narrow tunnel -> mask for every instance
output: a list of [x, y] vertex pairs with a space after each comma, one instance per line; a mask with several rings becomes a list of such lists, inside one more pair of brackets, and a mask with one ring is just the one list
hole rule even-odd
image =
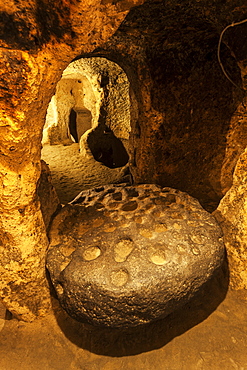
[[49, 105], [46, 118], [46, 122], [43, 133], [43, 141], [42, 158], [49, 165], [53, 183], [62, 202], [70, 201], [81, 191], [88, 188], [122, 180], [128, 172], [130, 120], [130, 110], [129, 81], [124, 71], [119, 65], [104, 58], [96, 57], [94, 58], [81, 58], [71, 63], [64, 72], [62, 78], [57, 85], [56, 92]]

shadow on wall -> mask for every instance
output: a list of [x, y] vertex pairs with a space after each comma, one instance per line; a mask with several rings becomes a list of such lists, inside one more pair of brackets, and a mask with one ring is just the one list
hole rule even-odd
[[194, 298], [190, 300], [187, 304], [164, 319], [155, 322], [151, 324], [128, 329], [114, 329], [94, 327], [76, 321], [69, 316], [62, 309], [56, 299], [53, 299], [53, 308], [58, 324], [65, 335], [68, 339], [79, 347], [100, 355], [116, 357], [135, 355], [160, 348], [164, 346], [176, 337], [181, 335], [207, 318], [225, 298], [228, 287], [229, 277], [227, 259], [225, 259], [223, 266], [216, 272], [212, 279], [203, 286]]
[[101, 124], [88, 135], [87, 143], [95, 160], [102, 163], [106, 166], [110, 168], [116, 168], [125, 166], [128, 162], [129, 158], [128, 154], [121, 140], [116, 137], [113, 132], [109, 127], [104, 124]]

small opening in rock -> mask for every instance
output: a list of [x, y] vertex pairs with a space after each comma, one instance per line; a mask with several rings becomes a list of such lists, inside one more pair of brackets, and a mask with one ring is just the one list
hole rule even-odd
[[75, 109], [71, 109], [71, 111], [69, 117], [69, 130], [71, 135], [76, 143], [78, 143], [77, 124], [76, 119], [78, 117], [76, 117], [77, 115], [75, 111], [73, 110]]

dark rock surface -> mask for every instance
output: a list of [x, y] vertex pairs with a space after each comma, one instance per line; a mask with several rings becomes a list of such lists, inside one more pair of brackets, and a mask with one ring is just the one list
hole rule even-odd
[[47, 258], [47, 266], [61, 305], [74, 319], [96, 325], [114, 327], [129, 327], [147, 323], [166, 316], [188, 301], [206, 281], [210, 279], [216, 269], [221, 265], [224, 254], [224, 248], [220, 229], [214, 218], [201, 207], [199, 202], [185, 193], [169, 188], [162, 188], [155, 185], [144, 184], [135, 186], [110, 185], [82, 192], [71, 204], [65, 206], [54, 220], [50, 232], [50, 247]]

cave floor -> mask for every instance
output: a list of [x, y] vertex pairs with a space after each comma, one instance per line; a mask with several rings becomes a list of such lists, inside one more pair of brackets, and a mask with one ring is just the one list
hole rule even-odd
[[119, 168], [108, 168], [101, 163], [96, 161], [93, 157], [85, 156], [79, 152], [79, 144], [75, 143], [67, 146], [61, 145], [44, 145], [42, 149], [42, 158], [48, 165], [50, 169], [52, 178], [52, 182], [56, 190], [61, 203], [66, 203], [72, 200], [83, 190], [103, 185], [120, 181], [123, 177], [125, 171], [125, 167]]
[[54, 313], [32, 323], [19, 322], [15, 319], [6, 320], [0, 334], [0, 370], [66, 370], [137, 370], [141, 369], [150, 370], [219, 370], [243, 370], [247, 369], [247, 291], [229, 291], [220, 304], [209, 315], [208, 310], [211, 304], [210, 300], [204, 305], [195, 307], [188, 305], [175, 315], [150, 325], [128, 330], [104, 329], [94, 328], [76, 322], [65, 314], [59, 307], [57, 301], [53, 298], [53, 307]]

